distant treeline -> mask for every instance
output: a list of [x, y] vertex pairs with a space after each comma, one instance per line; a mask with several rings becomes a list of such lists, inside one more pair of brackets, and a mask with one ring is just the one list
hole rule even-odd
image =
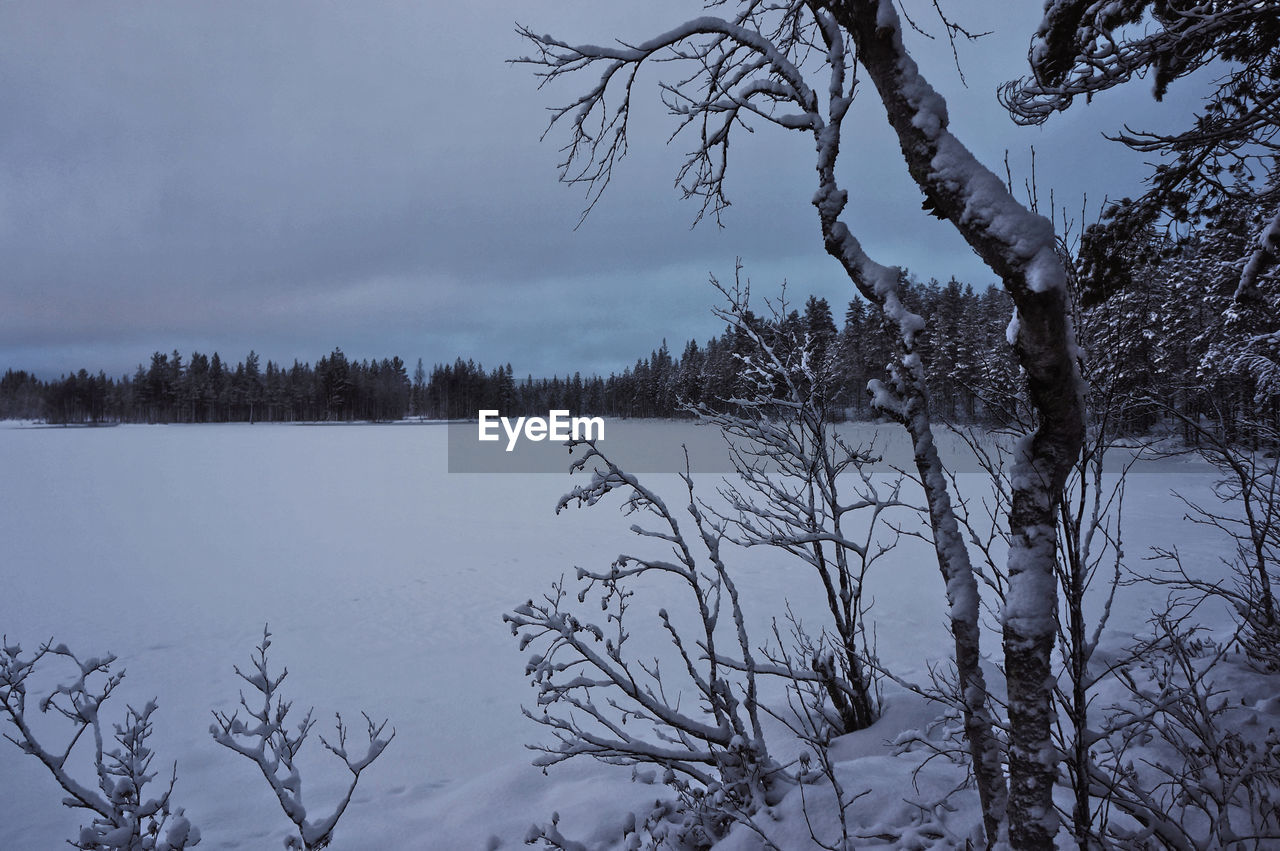
[[404, 418], [409, 406], [410, 387], [403, 361], [397, 357], [380, 361], [349, 361], [339, 348], [313, 365], [296, 361], [288, 368], [268, 361], [264, 369], [254, 351], [232, 367], [215, 352], [212, 357], [195, 351], [185, 363], [179, 352], [152, 354], [149, 367], [139, 366], [132, 377], [110, 378], [103, 373], [89, 374], [85, 369], [55, 381], [40, 381], [26, 372], [9, 370], [0, 381], [0, 418], [42, 419], [54, 423], [144, 422], [149, 423], [181, 423], [343, 420], [390, 420]]
[[[682, 400], [720, 405], [735, 395], [744, 343], [728, 330], [702, 345], [690, 340], [677, 357], [663, 344], [620, 374], [517, 379], [511, 364], [487, 370], [471, 359], [436, 365], [428, 373], [419, 359], [411, 376], [400, 357], [355, 361], [338, 349], [314, 363], [264, 364], [254, 351], [233, 365], [217, 354], [153, 353], [150, 363], [119, 379], [85, 370], [48, 382], [23, 371], [8, 370], [0, 380], [0, 418], [39, 419], [54, 423], [168, 423], [396, 420], [411, 416], [439, 419], [471, 418], [483, 407], [514, 415], [530, 415], [562, 408], [575, 413], [616, 417], [683, 417]], [[971, 420], [988, 416], [977, 388], [1011, 378], [1014, 366], [1003, 340], [1010, 309], [1007, 297], [995, 287], [981, 293], [954, 281], [911, 286], [913, 305], [930, 319], [924, 354], [934, 386], [934, 401], [945, 416]], [[858, 299], [849, 304], [842, 329], [837, 327], [827, 300], [810, 297], [803, 309], [766, 320], [798, 339], [809, 338], [850, 417], [870, 416], [864, 390], [868, 379], [881, 374], [893, 351], [893, 338], [877, 313]]]
[[[116, 378], [83, 370], [50, 382], [10, 369], [0, 380], [0, 418], [39, 419], [54, 423], [398, 420], [408, 416], [442, 419], [473, 418], [481, 408], [524, 417], [564, 408], [578, 415], [665, 418], [685, 416], [684, 402], [723, 407], [737, 395], [747, 342], [729, 328], [703, 345], [689, 340], [676, 355], [665, 343], [618, 374], [517, 379], [511, 364], [487, 369], [471, 359], [436, 365], [428, 373], [420, 358], [411, 376], [400, 357], [355, 362], [338, 349], [314, 363], [265, 364], [253, 352], [235, 365], [205, 354], [156, 353], [131, 376]], [[1212, 225], [1179, 240], [1153, 232], [1129, 260], [1125, 286], [1100, 304], [1078, 312], [1075, 322], [1095, 416], [1105, 416], [1126, 431], [1144, 431], [1171, 410], [1190, 419], [1209, 417], [1228, 430], [1240, 419], [1280, 423], [1280, 338], [1271, 304], [1240, 303], [1232, 297], [1240, 271], [1222, 258], [1248, 254], [1239, 218], [1226, 215]], [[927, 320], [915, 346], [924, 364], [934, 415], [953, 421], [1003, 425], [1017, 416], [1021, 383], [1008, 337], [1013, 305], [1006, 294], [993, 286], [981, 291], [957, 281], [918, 283], [903, 272], [903, 303]], [[896, 338], [877, 310], [855, 298], [838, 327], [826, 300], [810, 297], [799, 311], [773, 304], [768, 316], [752, 317], [776, 341], [802, 341], [808, 361], [820, 371], [824, 394], [837, 416], [863, 419], [873, 416], [867, 396], [868, 380], [885, 378], [886, 365], [897, 356]]]
[[[683, 402], [704, 403], [722, 410], [739, 392], [740, 356], [751, 347], [731, 329], [701, 345], [689, 340], [677, 357], [665, 343], [617, 375], [518, 380], [509, 365], [489, 371], [469, 360], [433, 368], [425, 391], [428, 415], [452, 418], [474, 417], [476, 409], [489, 408], [526, 416], [555, 409], [614, 417], [687, 417]], [[1006, 294], [993, 286], [982, 293], [953, 280], [946, 284], [914, 284], [910, 289], [909, 304], [929, 318], [922, 350], [939, 414], [950, 418], [974, 421], [1001, 414], [982, 402], [982, 387], [1007, 386], [1016, 376], [1016, 365], [1004, 340], [1012, 306]], [[883, 376], [885, 364], [894, 357], [895, 337], [878, 313], [859, 299], [849, 303], [842, 328], [836, 325], [828, 301], [810, 296], [803, 310], [783, 310], [780, 316], [759, 317], [755, 320], [774, 329], [778, 339], [807, 340], [810, 356], [827, 377], [828, 394], [846, 416], [860, 419], [872, 416], [866, 392], [867, 380]]]

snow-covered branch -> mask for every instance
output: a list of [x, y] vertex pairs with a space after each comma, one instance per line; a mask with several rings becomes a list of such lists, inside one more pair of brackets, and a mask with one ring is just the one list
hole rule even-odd
[[[151, 717], [158, 707], [154, 700], [148, 701], [140, 711], [128, 705], [123, 724], [112, 725], [108, 742], [99, 710], [123, 680], [124, 672], [111, 673], [116, 656], [80, 658], [63, 644], [43, 643], [32, 656], [24, 657], [20, 645], [9, 643], [7, 637], [0, 641], [0, 710], [15, 730], [3, 735], [25, 753], [38, 759], [67, 794], [62, 803], [71, 808], [91, 811], [94, 819], [68, 844], [86, 851], [174, 851], [199, 845], [200, 831], [170, 802], [176, 778], [176, 764], [163, 791], [153, 798], [144, 791], [157, 774], [151, 770], [154, 754], [147, 742], [153, 731]], [[35, 702], [41, 713], [55, 712], [71, 723], [72, 731], [65, 743], [53, 748], [38, 738], [28, 717], [29, 680], [43, 664], [61, 660], [72, 668], [72, 677]], [[96, 776], [96, 789], [77, 781], [68, 764], [78, 743], [87, 739]]]
[[[1153, 76], [1153, 96], [1161, 100], [1173, 82], [1211, 64], [1218, 72], [1214, 87], [1193, 119], [1178, 132], [1139, 131], [1128, 128], [1112, 137], [1133, 149], [1162, 156], [1149, 177], [1150, 188], [1136, 200], [1126, 199], [1115, 206], [1122, 214], [1107, 228], [1125, 239], [1136, 232], [1127, 222], [1152, 223], [1162, 212], [1185, 224], [1211, 212], [1224, 199], [1243, 199], [1265, 210], [1280, 200], [1280, 188], [1275, 181], [1276, 156], [1280, 151], [1280, 87], [1273, 69], [1280, 54], [1280, 10], [1268, 0], [1227, 0], [1211, 3], [1170, 3], [1140, 0], [1052, 0], [1030, 48], [1031, 76], [1004, 84], [999, 97], [1018, 123], [1040, 124], [1081, 97], [1088, 98], [1138, 77]], [[1262, 228], [1237, 287], [1237, 299], [1250, 293], [1261, 270], [1275, 266], [1275, 220]]]
[[[839, 716], [839, 728], [845, 733], [868, 726], [878, 714], [869, 672], [863, 589], [868, 570], [898, 542], [883, 518], [884, 512], [911, 507], [900, 499], [900, 481], [877, 481], [870, 470], [878, 460], [872, 447], [851, 447], [835, 434], [833, 426], [838, 404], [822, 337], [798, 327], [798, 314], [788, 314], [785, 298], [769, 304], [773, 316], [759, 319], [749, 308], [749, 291], [738, 270], [732, 288], [711, 279], [728, 303], [716, 311], [738, 338], [739, 391], [723, 409], [704, 403], [689, 408], [703, 421], [718, 427], [728, 443], [735, 474], [720, 489], [729, 510], [723, 516], [732, 541], [743, 547], [769, 546], [784, 552], [813, 571], [824, 589], [829, 619], [822, 627], [820, 644], [825, 644], [828, 628], [835, 653], [818, 652], [807, 661], [812, 671], [828, 678], [827, 690]], [[852, 483], [852, 497], [844, 489]]]
[[272, 676], [268, 671], [267, 652], [271, 645], [269, 629], [265, 628], [248, 674], [236, 667], [234, 672], [257, 692], [253, 705], [242, 691], [239, 703], [247, 718], [241, 718], [238, 710], [232, 713], [214, 711], [215, 722], [209, 729], [215, 741], [255, 763], [270, 786], [287, 817], [297, 827], [298, 835], [289, 837], [288, 847], [310, 850], [328, 847], [339, 820], [349, 804], [361, 774], [385, 749], [395, 735], [394, 729], [384, 737], [387, 721], [376, 723], [365, 713], [367, 745], [358, 752], [349, 752], [347, 746], [348, 729], [339, 714], [336, 721], [336, 734], [333, 742], [320, 737], [323, 746], [344, 763], [351, 777], [345, 792], [330, 813], [318, 819], [310, 819], [302, 798], [302, 776], [294, 761], [315, 724], [310, 709], [290, 734], [285, 722], [293, 704], [278, 693], [289, 672], [284, 668], [278, 676]]
[[[1000, 96], [1018, 122], [1040, 124], [1053, 113], [1068, 108], [1076, 97], [1093, 95], [1154, 71], [1154, 95], [1161, 99], [1173, 80], [1197, 70], [1220, 56], [1231, 59], [1274, 45], [1274, 34], [1266, 33], [1277, 21], [1275, 5], [1257, 0], [1231, 0], [1209, 4], [1158, 3], [1152, 0], [1050, 0], [1028, 54], [1033, 76], [1003, 85]], [[1240, 43], [1252, 39], [1252, 47]]]
[[592, 67], [600, 74], [596, 83], [573, 101], [553, 109], [548, 131], [562, 122], [569, 127], [570, 141], [562, 148], [561, 177], [568, 184], [584, 184], [589, 194], [584, 216], [591, 210], [611, 180], [614, 166], [627, 152], [632, 90], [638, 74], [645, 64], [679, 61], [695, 69], [685, 78], [661, 84], [664, 102], [678, 123], [672, 138], [689, 128], [698, 140], [681, 168], [676, 182], [686, 196], [702, 199], [698, 219], [709, 212], [716, 218], [730, 203], [724, 189], [731, 131], [735, 127], [750, 128], [746, 121], [754, 117], [787, 129], [818, 130], [824, 122], [817, 97], [802, 70], [819, 42], [818, 26], [807, 12], [809, 4], [795, 0], [783, 3], [758, 1], [743, 3], [733, 17], [700, 16], [636, 45], [575, 45], [520, 25], [516, 29], [538, 52], [511, 61], [534, 66], [543, 84]]
[[[588, 620], [567, 604], [571, 594], [563, 579], [539, 600], [530, 599], [503, 616], [522, 647], [538, 646], [525, 669], [537, 691], [537, 711], [525, 708], [525, 714], [549, 730], [556, 742], [532, 746], [542, 754], [534, 761], [545, 768], [581, 755], [618, 765], [658, 765], [663, 779], [686, 802], [692, 830], [719, 837], [732, 820], [749, 820], [784, 777], [768, 751], [761, 723], [755, 658], [738, 592], [720, 551], [725, 532], [694, 497], [692, 476], [685, 472], [685, 510], [693, 525], [687, 530], [659, 495], [611, 461], [592, 441], [574, 445], [582, 454], [572, 463], [575, 471], [591, 470], [591, 483], [576, 487], [559, 501], [558, 511], [571, 505], [592, 506], [615, 489], [623, 495], [623, 511], [649, 518], [651, 526], [638, 522], [631, 529], [640, 538], [662, 544], [646, 554], [623, 554], [604, 570], [577, 569], [577, 603], [599, 593], [600, 620]], [[657, 621], [668, 642], [669, 654], [646, 661], [631, 651], [631, 602], [638, 589], [666, 588], [668, 605], [657, 611]], [[741, 665], [723, 665], [719, 644], [726, 643]]]

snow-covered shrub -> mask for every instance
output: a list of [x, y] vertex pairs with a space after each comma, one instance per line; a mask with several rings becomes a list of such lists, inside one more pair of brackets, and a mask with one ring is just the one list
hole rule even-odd
[[[735, 822], [746, 822], [786, 784], [782, 767], [771, 757], [764, 737], [757, 682], [761, 674], [734, 581], [720, 553], [726, 534], [694, 497], [692, 477], [683, 475], [692, 529], [686, 529], [660, 496], [608, 459], [592, 442], [583, 442], [573, 468], [579, 472], [593, 466], [591, 484], [577, 487], [561, 499], [557, 508], [594, 505], [615, 489], [623, 496], [623, 511], [648, 517], [652, 526], [632, 525], [637, 535], [666, 545], [647, 555], [623, 554], [605, 570], [578, 569], [574, 588], [562, 578], [541, 599], [531, 599], [503, 616], [523, 649], [536, 647], [525, 669], [537, 691], [537, 712], [526, 708], [524, 714], [550, 730], [556, 742], [531, 746], [542, 752], [534, 763], [545, 768], [581, 755], [614, 765], [655, 766], [682, 804], [651, 819], [645, 830], [653, 839], [677, 848], [707, 848]], [[633, 652], [631, 603], [638, 587], [663, 593], [669, 605], [656, 611], [654, 625], [669, 641], [669, 664]], [[581, 610], [588, 597], [598, 601], [596, 618]]]
[[[64, 805], [93, 812], [93, 819], [69, 844], [85, 851], [177, 851], [199, 845], [201, 833], [170, 800], [177, 777], [176, 763], [161, 794], [151, 796], [145, 789], [157, 775], [151, 770], [154, 754], [147, 742], [153, 731], [154, 698], [139, 710], [127, 705], [123, 723], [112, 725], [109, 740], [100, 711], [124, 678], [124, 670], [112, 672], [115, 655], [81, 658], [62, 644], [44, 643], [29, 657], [5, 638], [0, 643], [0, 710], [14, 730], [3, 735], [25, 753], [38, 758], [66, 793]], [[327, 847], [364, 769], [380, 755], [395, 733], [381, 737], [387, 723], [375, 724], [366, 714], [368, 745], [359, 755], [347, 753], [347, 729], [339, 715], [334, 743], [321, 737], [322, 745], [343, 761], [352, 776], [348, 789], [329, 815], [310, 821], [302, 804], [302, 779], [293, 761], [314, 724], [309, 710], [291, 736], [284, 727], [291, 705], [277, 694], [288, 670], [273, 678], [266, 667], [270, 636], [266, 628], [250, 674], [235, 671], [262, 696], [261, 709], [251, 708], [242, 692], [240, 701], [252, 724], [233, 714], [215, 712], [214, 740], [256, 762], [299, 834], [286, 840], [286, 847], [311, 850]], [[32, 700], [41, 714], [52, 713], [70, 721], [71, 732], [55, 747], [42, 740], [28, 711]], [[34, 680], [50, 675], [43, 669], [61, 659], [73, 674], [39, 698], [31, 692]], [[77, 780], [73, 770], [87, 748], [96, 778], [96, 789]]]
[[339, 714], [336, 721], [336, 736], [333, 742], [319, 736], [323, 746], [343, 762], [351, 777], [346, 791], [329, 814], [317, 819], [310, 819], [302, 798], [302, 778], [294, 761], [315, 723], [310, 708], [291, 734], [286, 727], [286, 720], [293, 704], [278, 693], [288, 673], [287, 668], [275, 677], [268, 672], [267, 652], [271, 644], [269, 630], [264, 626], [263, 639], [252, 659], [252, 670], [247, 674], [236, 667], [235, 673], [252, 686], [255, 693], [253, 706], [241, 691], [240, 705], [248, 717], [242, 720], [238, 710], [230, 714], [214, 711], [215, 722], [209, 729], [215, 741], [255, 763], [276, 796], [284, 812], [297, 829], [297, 835], [286, 839], [285, 847], [309, 851], [328, 847], [340, 818], [349, 804], [362, 772], [380, 756], [395, 734], [394, 728], [384, 739], [382, 735], [388, 721], [376, 723], [365, 713], [367, 744], [362, 750], [352, 753], [347, 750], [348, 729]]
[[1258, 675], [1232, 659], [1233, 641], [1217, 642], [1189, 623], [1194, 606], [1176, 615], [1173, 609], [1153, 617], [1153, 634], [1135, 647], [1129, 663], [1118, 669], [1127, 694], [1107, 712], [1093, 743], [1095, 793], [1105, 805], [1098, 821], [1099, 834], [1114, 847], [1196, 849], [1265, 849], [1280, 843], [1280, 734], [1264, 715], [1274, 711], [1274, 697], [1249, 705], [1241, 695], [1240, 683]]
[[[827, 612], [813, 637], [793, 618], [793, 636], [805, 639], [794, 646], [801, 658], [784, 660], [791, 673], [817, 676], [822, 690], [807, 689], [834, 707], [832, 722], [837, 734], [862, 729], [875, 722], [879, 709], [865, 622], [864, 584], [870, 567], [898, 543], [882, 515], [905, 504], [899, 500], [901, 476], [876, 480], [874, 447], [852, 447], [834, 433], [834, 420], [842, 403], [836, 395], [837, 383], [812, 301], [804, 318], [789, 309], [785, 297], [768, 304], [771, 316], [757, 317], [749, 308], [749, 288], [741, 280], [739, 265], [732, 288], [711, 280], [727, 302], [714, 313], [727, 322], [737, 342], [737, 394], [714, 405], [705, 402], [688, 406], [703, 422], [716, 426], [728, 441], [735, 475], [720, 489], [730, 508], [722, 517], [734, 544], [745, 547], [769, 547], [786, 554], [786, 561], [814, 572], [825, 593]], [[809, 681], [809, 676], [791, 676], [795, 682]], [[785, 651], [780, 642], [770, 653]]]
[[[155, 755], [146, 742], [153, 732], [151, 717], [158, 707], [154, 699], [138, 710], [128, 705], [123, 722], [104, 729], [101, 707], [124, 678], [124, 671], [111, 672], [116, 656], [80, 658], [63, 644], [43, 643], [31, 656], [23, 657], [20, 645], [9, 645], [7, 638], [0, 642], [0, 706], [13, 730], [4, 735], [24, 752], [38, 759], [67, 794], [63, 805], [92, 812], [92, 819], [69, 844], [84, 851], [174, 851], [199, 845], [200, 831], [170, 802], [176, 779], [176, 763], [162, 792], [154, 796], [146, 788], [157, 775], [150, 768]], [[39, 738], [33, 727], [28, 701], [33, 698], [40, 713], [58, 714], [69, 722], [72, 731], [56, 747]], [[38, 699], [29, 690], [38, 668], [60, 662], [72, 675]], [[72, 772], [86, 747], [92, 760], [97, 788], [80, 782]]]

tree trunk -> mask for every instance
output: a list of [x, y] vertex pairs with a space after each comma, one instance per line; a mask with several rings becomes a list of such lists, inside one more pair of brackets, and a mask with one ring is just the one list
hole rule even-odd
[[949, 220], [1000, 279], [1017, 307], [1015, 351], [1026, 374], [1027, 387], [1040, 424], [1035, 433], [1024, 440], [1014, 467], [1010, 516], [1009, 589], [1003, 618], [1006, 671], [1009, 686], [1010, 754], [1009, 843], [1017, 849], [1051, 849], [1058, 825], [1051, 793], [1060, 757], [1051, 741], [1052, 695], [1051, 664], [1056, 612], [1056, 514], [1065, 481], [1083, 441], [1083, 399], [1062, 263], [1056, 254], [1052, 225], [1014, 200], [998, 177], [979, 163], [949, 132], [945, 101], [924, 80], [903, 46], [901, 26], [891, 0], [845, 0], [828, 4], [836, 19], [852, 37], [861, 63], [879, 93], [910, 172], [932, 209]]
[[999, 837], [1007, 814], [1008, 793], [1002, 768], [1003, 757], [989, 709], [989, 694], [981, 668], [979, 594], [976, 577], [951, 504], [944, 470], [934, 442], [929, 411], [929, 399], [923, 366], [914, 348], [915, 337], [924, 321], [901, 306], [896, 287], [897, 270], [878, 266], [866, 256], [839, 217], [844, 205], [844, 195], [837, 187], [834, 175], [835, 151], [825, 149], [819, 139], [819, 192], [814, 204], [819, 210], [827, 252], [840, 261], [860, 292], [879, 307], [898, 329], [901, 355], [891, 371], [892, 390], [878, 407], [901, 423], [911, 436], [915, 463], [925, 493], [939, 568], [945, 583], [966, 738], [983, 813], [984, 827], [989, 845]]

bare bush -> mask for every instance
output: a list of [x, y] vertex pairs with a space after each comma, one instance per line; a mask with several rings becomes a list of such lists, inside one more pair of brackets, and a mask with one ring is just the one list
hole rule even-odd
[[1280, 839], [1280, 736], [1274, 728], [1263, 730], [1253, 710], [1229, 699], [1229, 690], [1217, 682], [1232, 664], [1228, 655], [1235, 641], [1216, 642], [1190, 623], [1194, 604], [1180, 609], [1176, 605], [1152, 618], [1153, 635], [1139, 644], [1119, 672], [1126, 698], [1110, 708], [1090, 750], [1096, 759], [1093, 794], [1107, 806], [1098, 822], [1099, 835], [1122, 847], [1188, 849], [1269, 849]]
[[1241, 446], [1217, 430], [1173, 412], [1185, 424], [1195, 438], [1199, 454], [1217, 469], [1220, 476], [1213, 489], [1218, 505], [1207, 505], [1179, 495], [1188, 510], [1184, 518], [1198, 525], [1214, 528], [1226, 534], [1236, 547], [1232, 557], [1222, 559], [1231, 574], [1231, 584], [1206, 581], [1185, 568], [1176, 548], [1156, 548], [1156, 554], [1173, 566], [1151, 580], [1210, 594], [1227, 602], [1235, 614], [1241, 630], [1240, 641], [1253, 663], [1267, 673], [1280, 670], [1280, 610], [1273, 589], [1273, 577], [1280, 558], [1280, 433], [1260, 421], [1242, 424], [1243, 432], [1253, 436], [1254, 446]]
[[[539, 690], [541, 714], [525, 713], [553, 731], [558, 743], [544, 747], [536, 763], [545, 767], [581, 754], [619, 765], [657, 764], [679, 799], [678, 816], [663, 811], [647, 821], [644, 833], [670, 837], [674, 818], [678, 842], [695, 846], [712, 841], [737, 822], [768, 840], [754, 813], [780, 784], [829, 782], [841, 812], [841, 843], [850, 837], [843, 813], [855, 799], [845, 794], [828, 751], [833, 737], [869, 726], [879, 716], [879, 697], [863, 592], [868, 571], [898, 540], [882, 514], [900, 506], [899, 477], [873, 475], [871, 450], [851, 447], [834, 434], [832, 386], [817, 342], [799, 328], [799, 315], [787, 312], [785, 298], [769, 304], [771, 316], [755, 317], [739, 270], [731, 289], [711, 280], [728, 302], [716, 314], [729, 323], [736, 337], [737, 393], [716, 403], [688, 405], [703, 422], [717, 427], [728, 442], [735, 473], [718, 489], [725, 508], [711, 508], [696, 497], [689, 472], [683, 476], [693, 530], [686, 530], [660, 497], [611, 461], [591, 442], [572, 468], [594, 471], [591, 485], [576, 488], [557, 506], [593, 505], [612, 489], [625, 493], [624, 511], [658, 518], [656, 529], [634, 524], [633, 533], [667, 543], [665, 557], [623, 555], [606, 571], [578, 570], [577, 602], [599, 592], [604, 622], [587, 622], [566, 604], [575, 595], [563, 579], [540, 601], [529, 601], [505, 617], [524, 646], [545, 640], [526, 669]], [[756, 648], [748, 637], [741, 601], [721, 550], [724, 544], [777, 549], [820, 584], [827, 607], [807, 625], [787, 607], [788, 631], [774, 625], [772, 638]], [[630, 604], [639, 584], [672, 582], [679, 590], [663, 599], [689, 604], [685, 620], [663, 608], [657, 616], [679, 664], [665, 669], [627, 654]], [[760, 728], [761, 714], [773, 716], [811, 748], [810, 761], [795, 773], [772, 762]], [[780, 680], [787, 696], [785, 708], [760, 705], [758, 695], [761, 678]], [[555, 823], [534, 829], [537, 840], [558, 847], [563, 837]]]

